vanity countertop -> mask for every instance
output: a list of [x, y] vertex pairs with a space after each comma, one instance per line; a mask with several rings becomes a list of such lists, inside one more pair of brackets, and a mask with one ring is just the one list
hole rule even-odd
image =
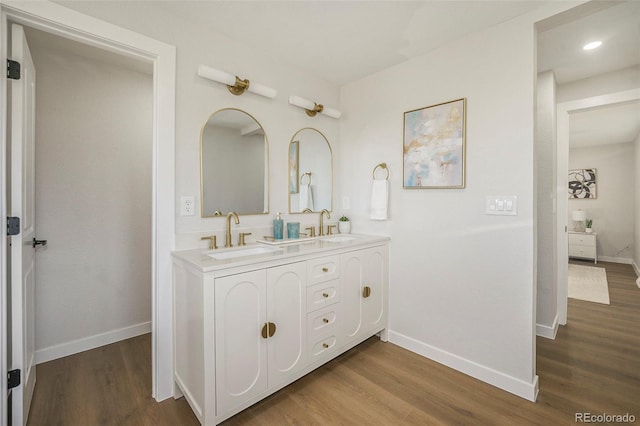
[[[376, 243], [385, 242], [391, 239], [386, 236], [381, 236], [358, 234], [340, 234], [329, 236], [317, 237], [313, 239], [306, 239], [299, 242], [289, 242], [285, 244], [273, 244], [255, 243], [240, 247], [213, 250], [199, 249], [182, 250], [172, 252], [172, 256], [196, 267], [203, 272], [219, 271], [232, 268], [260, 264], [265, 262], [280, 261], [290, 258], [303, 257], [309, 255], [317, 255], [325, 252], [329, 253]], [[242, 252], [244, 252], [242, 256], [233, 256]]]

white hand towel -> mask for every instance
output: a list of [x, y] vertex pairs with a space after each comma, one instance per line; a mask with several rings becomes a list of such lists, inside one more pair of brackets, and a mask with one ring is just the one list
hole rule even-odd
[[388, 180], [384, 179], [374, 179], [372, 187], [371, 205], [370, 218], [373, 220], [387, 220], [388, 198]]
[[308, 208], [314, 211], [312, 189], [310, 184], [300, 185], [299, 194], [299, 206], [301, 210]]

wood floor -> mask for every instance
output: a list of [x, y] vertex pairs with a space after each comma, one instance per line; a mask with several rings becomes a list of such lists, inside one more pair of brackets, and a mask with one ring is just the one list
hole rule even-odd
[[[371, 339], [224, 423], [230, 425], [438, 425], [575, 425], [575, 413], [608, 414], [632, 414], [640, 424], [640, 290], [635, 283], [636, 277], [631, 266], [602, 262], [597, 265], [607, 269], [611, 306], [569, 299], [568, 325], [560, 328], [556, 341], [538, 337], [537, 371], [540, 379], [540, 393], [536, 403], [529, 402], [391, 344]], [[40, 365], [37, 371], [38, 379], [28, 425], [198, 425], [197, 421], [184, 399], [155, 403], [150, 396], [150, 336], [146, 335]]]

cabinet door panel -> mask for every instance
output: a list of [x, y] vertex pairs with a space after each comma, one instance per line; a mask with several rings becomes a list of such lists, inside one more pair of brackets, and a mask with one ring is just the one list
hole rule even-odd
[[256, 271], [217, 279], [215, 283], [215, 326], [217, 415], [222, 414], [250, 398], [259, 394], [267, 389], [267, 340], [261, 337], [261, 329], [266, 320], [266, 271]]
[[287, 381], [289, 377], [305, 365], [306, 343], [306, 266], [304, 262], [300, 262], [279, 267], [271, 268], [267, 271], [267, 315], [268, 321], [276, 325], [275, 334], [268, 339], [269, 386], [274, 386], [282, 382]]
[[364, 274], [363, 287], [370, 287], [370, 294], [366, 297], [363, 296], [363, 327], [368, 330], [374, 328], [384, 320], [385, 314], [386, 297], [384, 284], [387, 276], [386, 267], [387, 263], [386, 258], [386, 251], [382, 248], [375, 248], [363, 251], [364, 261]]
[[342, 303], [343, 332], [347, 341], [356, 337], [362, 326], [362, 293], [363, 271], [363, 264], [360, 252], [354, 252], [343, 254], [340, 260], [342, 270], [341, 271], [342, 293], [341, 297]]

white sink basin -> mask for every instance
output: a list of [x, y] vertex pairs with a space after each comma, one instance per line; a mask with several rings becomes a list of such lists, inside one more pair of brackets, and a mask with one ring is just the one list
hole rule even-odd
[[278, 248], [257, 246], [259, 247], [255, 247], [241, 248], [232, 250], [217, 252], [207, 253], [207, 255], [217, 260], [231, 259], [255, 255], [271, 253], [275, 253], [282, 252], [282, 249]]
[[355, 240], [356, 238], [351, 236], [341, 235], [339, 236], [334, 236], [330, 237], [322, 238], [322, 241], [333, 242], [337, 243], [339, 242], [343, 242]]

